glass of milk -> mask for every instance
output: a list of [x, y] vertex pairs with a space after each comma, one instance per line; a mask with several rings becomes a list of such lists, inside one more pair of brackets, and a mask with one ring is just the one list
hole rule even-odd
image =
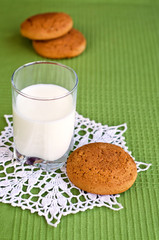
[[69, 153], [72, 146], [74, 131], [75, 114], [78, 79], [77, 75], [74, 70], [69, 67], [56, 62], [42, 61], [35, 62], [29, 63], [18, 68], [12, 75], [12, 96], [13, 118], [14, 150], [15, 156], [18, 161], [25, 164], [38, 166], [46, 170], [59, 169], [66, 161]]

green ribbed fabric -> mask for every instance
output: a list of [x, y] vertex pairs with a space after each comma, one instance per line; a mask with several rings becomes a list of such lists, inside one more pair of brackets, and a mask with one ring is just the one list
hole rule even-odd
[[87, 40], [87, 48], [83, 54], [75, 58], [57, 61], [72, 67], [77, 73], [79, 80], [77, 111], [84, 116], [110, 126], [127, 123], [128, 129], [125, 134], [127, 145], [137, 161], [153, 163], [148, 171], [139, 174], [135, 183], [131, 189], [121, 195], [119, 200], [125, 208], [118, 212], [102, 207], [63, 217], [56, 229], [48, 225], [44, 218], [25, 210], [5, 204], [0, 203], [0, 240], [41, 240], [45, 239], [66, 240], [134, 240], [138, 239], [151, 240], [159, 240], [159, 114], [159, 1], [155, 0], [115, 0], [111, 1], [97, 0], [71, 0], [67, 1], [43, 0], [8, 1], [2, 0], [0, 10], [0, 131], [6, 125], [3, 118], [3, 114], [11, 114], [11, 90], [10, 81], [13, 71], [18, 67], [28, 62], [44, 59], [34, 52], [30, 41], [21, 37], [19, 31], [20, 23], [27, 17], [40, 12], [57, 11], [64, 11], [71, 15], [74, 21], [74, 27], [80, 30], [85, 36]]

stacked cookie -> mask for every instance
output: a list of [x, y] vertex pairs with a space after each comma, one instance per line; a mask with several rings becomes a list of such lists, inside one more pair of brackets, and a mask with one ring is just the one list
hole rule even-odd
[[27, 38], [32, 40], [33, 47], [38, 54], [44, 57], [49, 58], [55, 59], [70, 58], [80, 55], [84, 51], [86, 47], [86, 40], [81, 32], [73, 28], [73, 20], [68, 14], [64, 13], [58, 13], [52, 12], [54, 13], [48, 13], [38, 14], [30, 17], [23, 22], [20, 27], [20, 31], [22, 35]]

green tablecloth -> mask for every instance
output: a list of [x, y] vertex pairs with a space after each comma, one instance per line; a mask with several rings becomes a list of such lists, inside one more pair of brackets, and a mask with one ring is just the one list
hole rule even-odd
[[25, 210], [5, 204], [0, 203], [0, 240], [60, 239], [71, 240], [81, 240], [130, 239], [149, 239], [154, 240], [159, 238], [159, 118], [159, 1], [155, 0], [80, 0], [76, 1], [70, 0], [66, 1], [44, 0], [13, 0], [1, 0], [0, 7], [0, 120], [0, 131], [4, 129], [5, 123], [3, 115], [12, 113], [11, 106], [11, 90], [10, 81], [13, 71], [18, 67], [28, 62], [44, 59], [34, 52], [30, 41], [21, 37], [19, 31], [20, 23], [27, 17], [40, 12], [57, 11], [64, 11], [71, 15], [74, 21], [74, 27], [82, 31], [87, 40], [87, 50], [79, 57], [58, 61], [71, 67], [77, 72], [79, 79], [77, 110], [80, 114], [103, 124], [116, 125], [127, 122], [128, 129], [125, 135], [127, 144], [136, 160], [153, 164], [148, 171], [139, 174], [136, 182], [131, 189], [121, 195], [120, 200], [124, 208], [117, 212], [104, 207], [94, 209], [66, 216], [61, 218], [61, 223], [55, 228], [48, 225], [44, 218]]

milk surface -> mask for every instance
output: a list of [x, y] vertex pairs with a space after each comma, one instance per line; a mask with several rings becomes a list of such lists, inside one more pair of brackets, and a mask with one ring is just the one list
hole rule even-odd
[[13, 106], [13, 122], [14, 138], [15, 146], [19, 153], [29, 157], [37, 157], [41, 158], [45, 160], [52, 161], [56, 160], [60, 158], [65, 154], [69, 147], [73, 134], [74, 130], [75, 108], [73, 104], [73, 99], [71, 94], [56, 100], [40, 100], [42, 98], [56, 98], [68, 94], [68, 90], [62, 87], [56, 85], [48, 84], [37, 84], [25, 88], [21, 91], [27, 95], [40, 99], [38, 100], [32, 99], [19, 95], [17, 96], [15, 104]]

